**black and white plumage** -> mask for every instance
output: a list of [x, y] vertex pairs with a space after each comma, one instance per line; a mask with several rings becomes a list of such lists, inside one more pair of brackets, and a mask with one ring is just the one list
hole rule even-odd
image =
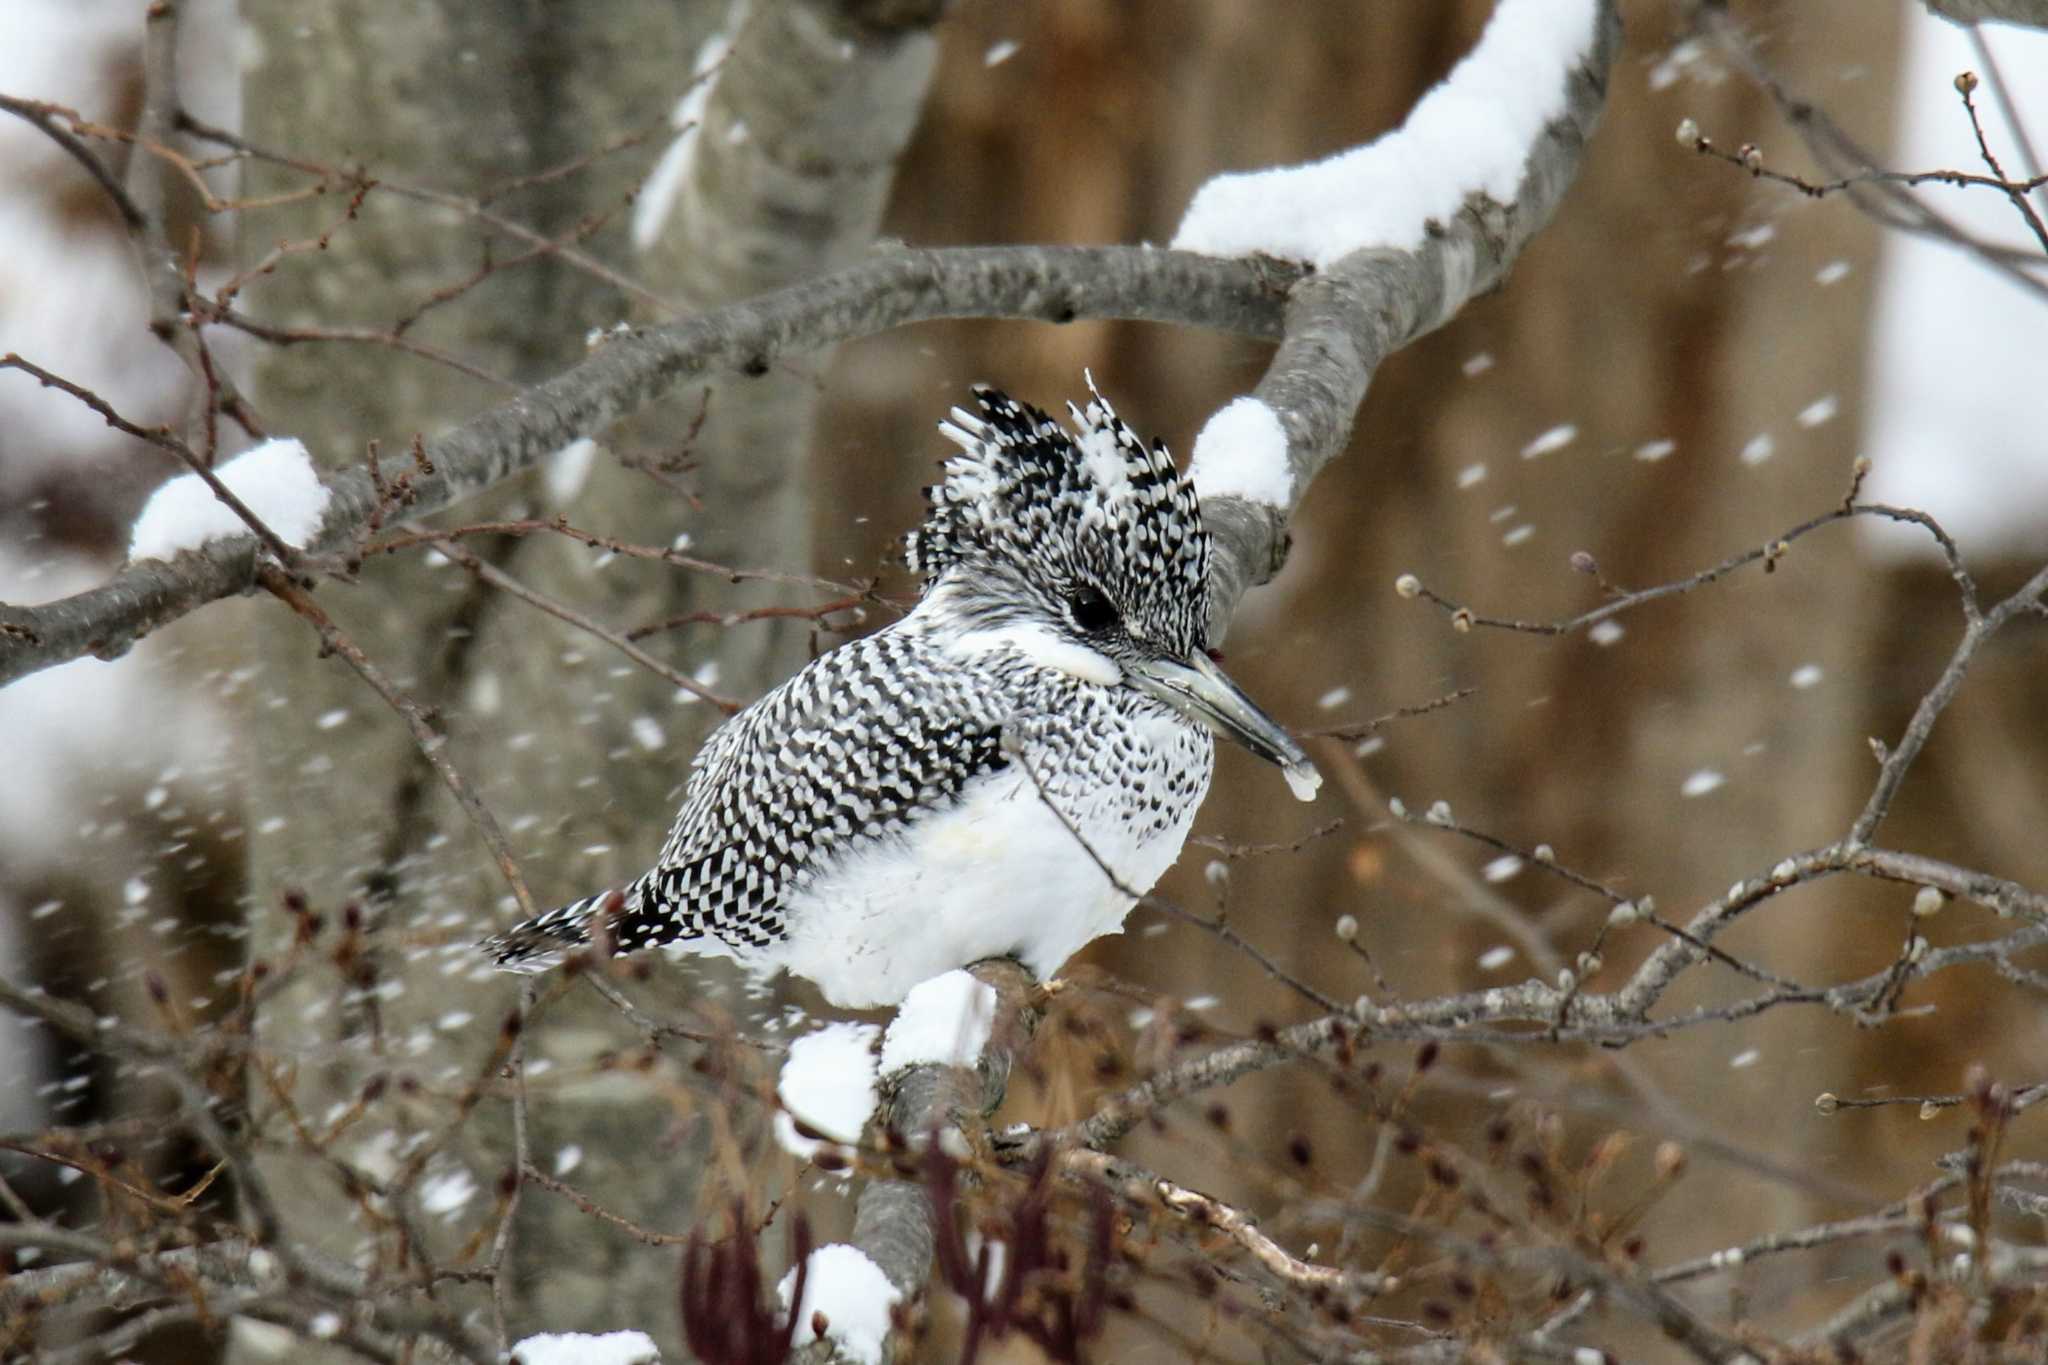
[[680, 814], [655, 867], [629, 884], [540, 915], [486, 945], [503, 968], [541, 971], [590, 938], [596, 918], [618, 951], [661, 946], [804, 975], [840, 1006], [890, 1005], [921, 980], [990, 956], [1012, 956], [1044, 978], [1089, 940], [1118, 931], [1131, 905], [1177, 858], [1210, 780], [1215, 728], [1283, 767], [1297, 796], [1310, 800], [1319, 779], [1300, 748], [1221, 674], [1205, 652], [1208, 546], [1195, 489], [1160, 446], [1142, 443], [1097, 393], [1066, 430], [1040, 410], [983, 387], [974, 414], [956, 408], [941, 429], [958, 447], [907, 545], [909, 563], [926, 581], [918, 606], [895, 624], [825, 654], [722, 726], [698, 754]]

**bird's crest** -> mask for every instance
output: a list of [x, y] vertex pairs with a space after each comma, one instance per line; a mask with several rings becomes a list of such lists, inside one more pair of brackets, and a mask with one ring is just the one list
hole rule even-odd
[[956, 407], [939, 429], [961, 449], [946, 462], [944, 481], [925, 490], [930, 508], [922, 524], [907, 537], [907, 560], [929, 585], [953, 567], [981, 560], [1009, 562], [1049, 588], [1090, 581], [1146, 626], [1186, 649], [1199, 645], [1206, 632], [1208, 545], [1194, 486], [1174, 465], [1163, 443], [1147, 444], [1119, 419], [1089, 378], [1090, 400], [1085, 409], [1068, 403], [1071, 431], [1037, 408], [984, 385], [974, 389], [978, 415]]

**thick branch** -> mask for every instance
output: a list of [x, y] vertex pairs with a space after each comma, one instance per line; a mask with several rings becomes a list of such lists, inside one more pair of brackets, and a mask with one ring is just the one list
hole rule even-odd
[[[1012, 1063], [1028, 1041], [1036, 1019], [1031, 979], [1017, 963], [1002, 958], [978, 964], [969, 970], [998, 993], [990, 1040], [975, 1071], [931, 1065], [912, 1068], [901, 1077], [888, 1100], [884, 1120], [888, 1130], [913, 1143], [932, 1138], [937, 1131], [957, 1125], [962, 1118], [989, 1114], [1002, 1103]], [[929, 1274], [935, 1244], [929, 1195], [922, 1183], [872, 1180], [860, 1194], [852, 1239], [909, 1300], [921, 1290]]]
[[1470, 300], [1498, 286], [1527, 242], [1549, 221], [1571, 183], [1604, 104], [1609, 68], [1620, 41], [1620, 20], [1612, 3], [1606, 3], [1586, 63], [1568, 74], [1566, 110], [1530, 151], [1517, 197], [1505, 206], [1475, 194], [1452, 222], [1437, 229], [1418, 250], [1367, 249], [1296, 285], [1287, 302], [1283, 341], [1253, 395], [1277, 413], [1287, 437], [1293, 505], [1283, 509], [1232, 496], [1205, 498], [1202, 518], [1214, 541], [1211, 563], [1211, 634], [1218, 639], [1245, 590], [1269, 580], [1286, 557], [1287, 523], [1299, 508], [1312, 478], [1344, 449], [1371, 377], [1386, 357], [1452, 319]]
[[[1181, 323], [1269, 338], [1279, 334], [1283, 291], [1295, 276], [1272, 267], [1141, 248], [1004, 247], [898, 251], [756, 299], [610, 340], [579, 365], [425, 443], [432, 470], [413, 479], [414, 512], [428, 514], [479, 493], [580, 437], [598, 433], [688, 379], [719, 372], [763, 373], [776, 359], [910, 323], [946, 318], [995, 317], [1062, 322], [1109, 318]], [[38, 607], [0, 606], [0, 684], [85, 654], [116, 658], [145, 634], [212, 601], [251, 589], [259, 551], [253, 538], [236, 538], [168, 563], [131, 564], [98, 588]], [[353, 543], [380, 501], [367, 472], [352, 467], [330, 475], [334, 498], [314, 554], [336, 552]]]

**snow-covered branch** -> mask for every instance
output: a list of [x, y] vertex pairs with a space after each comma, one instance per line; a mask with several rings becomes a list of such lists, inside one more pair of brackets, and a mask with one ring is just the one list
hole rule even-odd
[[1548, 222], [1572, 181], [1603, 105], [1621, 25], [1612, 0], [1502, 0], [1478, 47], [1415, 108], [1402, 128], [1377, 141], [1311, 165], [1217, 178], [1196, 193], [1174, 245], [1207, 252], [1265, 254], [1311, 262], [1317, 269], [1289, 292], [1282, 344], [1254, 393], [1219, 410], [1196, 442], [1193, 469], [1216, 550], [1212, 560], [1212, 634], [1219, 637], [1243, 591], [1272, 577], [1287, 553], [1287, 524], [1316, 473], [1343, 449], [1372, 374], [1386, 357], [1455, 316], [1467, 302], [1499, 284], [1527, 242]]
[[[1022, 967], [1007, 959], [988, 961], [926, 981], [910, 992], [881, 1042], [879, 1077], [884, 1098], [874, 1116], [889, 1151], [957, 1140], [960, 1122], [991, 1114], [1003, 1100], [1013, 1061], [1030, 1038], [1036, 1017], [1033, 983]], [[877, 1180], [869, 1182], [859, 1196], [851, 1241], [812, 1252], [813, 1282], [806, 1288], [800, 1330], [808, 1327], [812, 1310], [823, 1312], [828, 1331], [808, 1349], [807, 1359], [880, 1360], [880, 1338], [869, 1316], [837, 1324], [828, 1303], [844, 1301], [838, 1286], [863, 1277], [886, 1284], [901, 1303], [916, 1299], [929, 1277], [934, 1251], [933, 1211], [929, 1191], [921, 1181]], [[859, 1135], [830, 1130], [835, 1112], [844, 1110], [849, 1067], [844, 1046], [854, 1038], [840, 1031], [868, 1026], [834, 1025], [812, 1036], [826, 1039], [818, 1050], [794, 1044], [779, 1087], [783, 1103], [828, 1137], [850, 1139]], [[781, 1141], [818, 1145], [778, 1123]]]
[[[423, 443], [426, 467], [411, 478], [409, 514], [426, 515], [480, 493], [586, 435], [598, 433], [689, 379], [720, 373], [763, 374], [778, 358], [916, 322], [959, 317], [1002, 317], [1056, 322], [1108, 318], [1184, 323], [1264, 338], [1279, 335], [1283, 291], [1292, 273], [1250, 263], [1128, 247], [1025, 247], [900, 250], [803, 283], [678, 322], [611, 337], [578, 366]], [[137, 639], [209, 602], [251, 589], [259, 551], [254, 537], [237, 536], [170, 563], [132, 563], [99, 587], [37, 607], [0, 604], [0, 684], [85, 654], [118, 657]], [[332, 498], [312, 554], [341, 555], [352, 549], [381, 504], [380, 492], [365, 469], [344, 468], [328, 475]]]

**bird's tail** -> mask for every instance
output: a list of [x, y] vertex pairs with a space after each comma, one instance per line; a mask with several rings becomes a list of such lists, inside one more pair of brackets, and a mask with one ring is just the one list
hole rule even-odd
[[635, 885], [624, 890], [608, 890], [547, 911], [483, 942], [482, 949], [490, 954], [499, 970], [536, 974], [558, 965], [572, 949], [591, 943], [594, 929], [613, 923], [634, 900]]

